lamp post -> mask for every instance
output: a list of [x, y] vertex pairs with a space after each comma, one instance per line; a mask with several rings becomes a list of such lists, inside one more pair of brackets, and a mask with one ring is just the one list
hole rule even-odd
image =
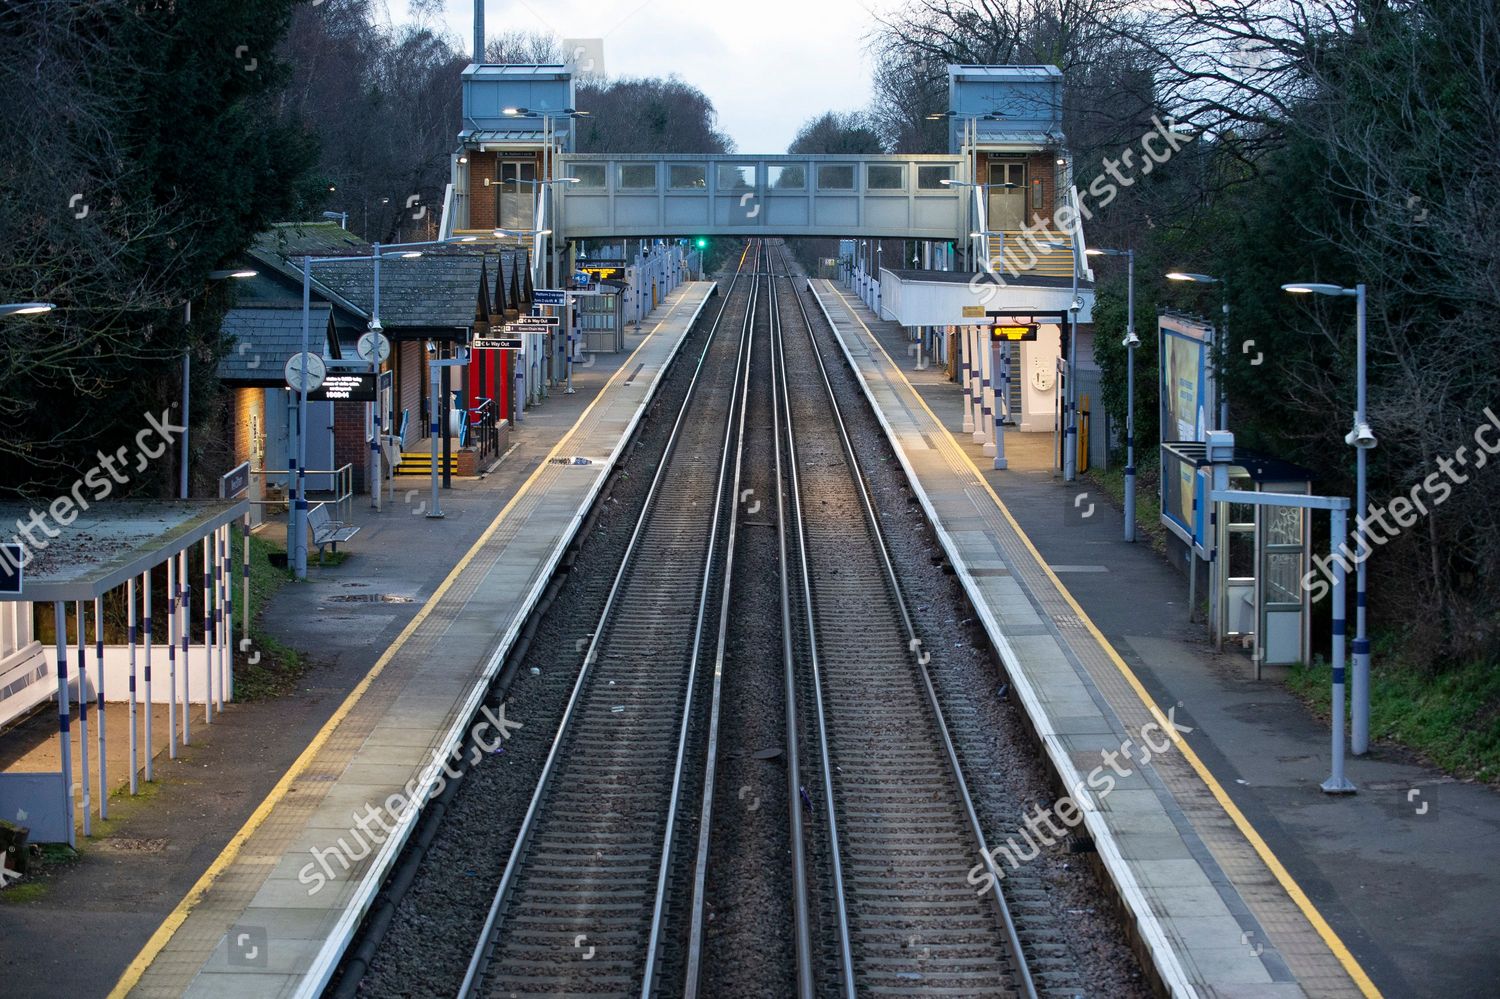
[[1124, 516], [1124, 540], [1129, 543], [1135, 541], [1135, 498], [1136, 476], [1134, 441], [1134, 399], [1135, 351], [1141, 343], [1135, 329], [1134, 300], [1134, 249], [1122, 250], [1103, 248], [1089, 248], [1085, 253], [1090, 256], [1124, 256], [1127, 260], [1127, 332], [1122, 344], [1127, 350], [1127, 398], [1126, 431], [1127, 457], [1124, 473], [1125, 487]]
[[[179, 473], [179, 499], [187, 500], [189, 493], [189, 445], [190, 423], [190, 349], [185, 347], [182, 357], [182, 435], [181, 458]], [[251, 269], [212, 270], [208, 276], [208, 280], [248, 279], [257, 276], [258, 271]], [[184, 301], [184, 329], [192, 322], [192, 299]]]
[[1227, 430], [1229, 410], [1227, 388], [1224, 382], [1227, 371], [1229, 303], [1227, 282], [1220, 278], [1200, 273], [1175, 271], [1167, 274], [1167, 278], [1174, 281], [1207, 284], [1220, 284], [1223, 294], [1221, 310], [1223, 318], [1222, 328], [1216, 335], [1219, 348], [1219, 373], [1217, 379], [1217, 386], [1220, 402], [1219, 424], [1218, 429]]
[[1358, 756], [1368, 751], [1370, 651], [1366, 620], [1368, 542], [1364, 534], [1367, 521], [1367, 452], [1375, 448], [1378, 442], [1368, 422], [1366, 409], [1367, 313], [1366, 287], [1362, 282], [1353, 288], [1321, 283], [1292, 283], [1282, 285], [1283, 290], [1296, 294], [1313, 294], [1356, 298], [1356, 406], [1352, 427], [1344, 440], [1356, 449], [1356, 474], [1355, 527], [1356, 549], [1360, 554], [1356, 564], [1356, 611], [1355, 636], [1352, 644], [1354, 672], [1352, 686], [1351, 750]]

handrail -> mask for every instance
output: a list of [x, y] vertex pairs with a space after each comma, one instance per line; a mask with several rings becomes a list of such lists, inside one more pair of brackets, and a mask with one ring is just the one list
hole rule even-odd
[[[336, 505], [341, 514], [341, 519], [347, 520], [352, 513], [354, 489], [353, 482], [353, 463], [347, 463], [335, 469], [305, 469], [305, 476], [330, 475], [335, 477], [332, 502]], [[250, 476], [261, 476], [263, 489], [267, 477], [290, 477], [292, 473], [289, 469], [262, 469], [251, 469]], [[284, 498], [278, 500], [246, 498], [251, 505], [270, 506], [285, 506], [288, 501]]]

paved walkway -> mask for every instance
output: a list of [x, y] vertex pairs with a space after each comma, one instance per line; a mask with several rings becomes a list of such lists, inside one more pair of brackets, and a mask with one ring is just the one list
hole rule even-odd
[[[813, 284], [968, 592], [1011, 674], [1016, 695], [1028, 711], [1051, 763], [1075, 798], [1094, 802], [1084, 819], [1108, 875], [1117, 886], [1159, 976], [1174, 995], [1356, 995], [1375, 991], [1364, 972], [1196, 752], [1208, 735], [1197, 702], [1155, 698], [1057, 576], [1067, 567], [1082, 577], [1108, 574], [1111, 554], [1101, 550], [1055, 567], [1034, 545], [1000, 499], [1007, 483], [980, 472], [978, 449], [961, 444], [903, 374], [872, 328], [881, 328], [904, 355], [904, 335], [894, 324], [880, 323], [855, 297], [822, 280]], [[1113, 597], [1138, 607], [1151, 601], [1151, 592], [1129, 588]], [[960, 397], [956, 385], [940, 404], [961, 424]], [[1059, 490], [1050, 505], [1060, 522], [1066, 498]], [[1195, 731], [1164, 739], [1174, 721]]]
[[[438, 779], [439, 763], [461, 738], [502, 658], [656, 389], [661, 373], [705, 303], [712, 285], [694, 282], [676, 291], [646, 324], [647, 334], [547, 457], [587, 456], [590, 465], [542, 461], [383, 653], [126, 971], [115, 992], [142, 996], [314, 994], [321, 988], [410, 830], [415, 813], [403, 804]], [[343, 630], [357, 650], [360, 634], [379, 633], [370, 620]], [[379, 516], [415, 519], [403, 500]], [[383, 596], [401, 596], [389, 578], [380, 578]], [[435, 542], [441, 556], [451, 560], [456, 548]], [[547, 407], [528, 414], [528, 422], [547, 418]], [[444, 497], [445, 510], [462, 505]]]

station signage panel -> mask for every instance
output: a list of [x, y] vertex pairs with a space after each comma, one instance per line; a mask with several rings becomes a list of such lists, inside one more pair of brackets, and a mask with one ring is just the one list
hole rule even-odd
[[550, 328], [561, 325], [561, 319], [557, 316], [528, 315], [518, 317], [508, 321], [507, 325], [518, 327]]
[[567, 304], [567, 291], [559, 289], [534, 289], [532, 296], [532, 300], [535, 305], [562, 306]]
[[372, 402], [376, 400], [377, 375], [373, 372], [329, 372], [324, 378], [320, 387], [312, 390], [308, 393], [308, 401], [351, 401]]
[[1000, 342], [1037, 341], [1038, 324], [1023, 324], [995, 325], [990, 328], [992, 341]]
[[518, 351], [523, 349], [523, 341], [521, 336], [503, 336], [475, 337], [471, 343], [471, 349], [478, 350], [514, 350]]
[[962, 318], [979, 318], [981, 319], [986, 317], [985, 307], [982, 305], [966, 305], [962, 307]]

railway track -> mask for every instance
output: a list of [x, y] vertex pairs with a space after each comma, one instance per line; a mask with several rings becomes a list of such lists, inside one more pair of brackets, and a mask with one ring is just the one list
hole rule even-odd
[[[750, 432], [770, 435], [775, 466], [780, 666], [785, 705], [787, 917], [798, 995], [1036, 995], [1006, 900], [996, 891], [978, 896], [968, 876], [985, 843], [952, 740], [868, 490], [861, 475], [802, 295], [779, 249], [750, 244], [714, 322], [600, 617], [465, 975], [461, 996], [592, 995], [697, 995], [707, 950], [705, 897], [714, 831], [722, 683], [733, 608], [732, 581], [749, 394], [769, 391], [771, 423]], [[749, 376], [757, 335], [770, 355], [770, 385], [752, 385]], [[769, 575], [740, 585], [771, 586]]]
[[[930, 654], [916, 633], [883, 536], [880, 518], [859, 469], [802, 295], [794, 286], [782, 249], [776, 251], [767, 295], [776, 370], [778, 434], [785, 450], [784, 503], [790, 545], [785, 569], [803, 606], [798, 691], [794, 707], [813, 737], [803, 784], [814, 798], [825, 851], [823, 911], [833, 916], [820, 939], [834, 951], [819, 966], [837, 968], [838, 994], [1036, 995], [1011, 913], [999, 891], [977, 896], [966, 875], [982, 856], [983, 834], [927, 666]], [[788, 632], [796, 615], [786, 610]]]
[[462, 996], [513, 996], [551, 994], [651, 995], [664, 965], [679, 957], [666, 926], [688, 851], [677, 848], [697, 819], [684, 804], [702, 768], [698, 717], [704, 659], [721, 643], [723, 603], [715, 598], [727, 587], [727, 543], [737, 470], [732, 443], [738, 438], [753, 308], [760, 285], [759, 248], [747, 251], [716, 318], [600, 619], [584, 654], [582, 666], [459, 991]]

